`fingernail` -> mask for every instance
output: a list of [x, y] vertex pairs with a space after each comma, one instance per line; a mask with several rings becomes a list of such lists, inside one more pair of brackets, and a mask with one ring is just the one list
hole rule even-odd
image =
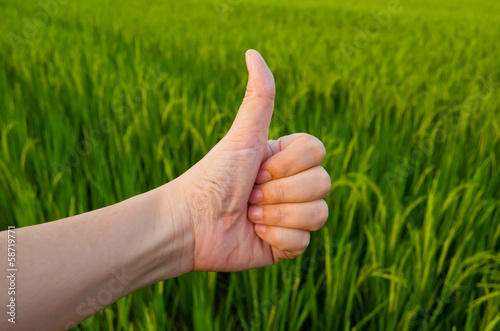
[[262, 220], [263, 218], [263, 208], [259, 206], [249, 206], [248, 211], [248, 215], [249, 219], [254, 220]]
[[251, 56], [249, 50], [245, 53], [247, 67], [249, 74], [251, 70]]
[[266, 170], [262, 170], [257, 173], [256, 181], [254, 181], [258, 184], [262, 184], [271, 180], [272, 178], [271, 174]]
[[257, 233], [262, 235], [265, 234], [267, 228], [266, 225], [262, 224], [256, 224], [255, 226], [255, 230]]
[[249, 199], [249, 202], [252, 203], [258, 203], [262, 202], [263, 198], [263, 195], [261, 190], [257, 188], [254, 188], [251, 192]]

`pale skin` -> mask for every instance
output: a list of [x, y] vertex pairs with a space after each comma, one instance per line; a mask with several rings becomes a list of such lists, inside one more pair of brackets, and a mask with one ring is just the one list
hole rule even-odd
[[[293, 258], [303, 253], [309, 244], [310, 232], [322, 227], [328, 216], [328, 207], [323, 198], [328, 194], [331, 184], [329, 175], [320, 165], [326, 154], [323, 144], [311, 135], [300, 133], [282, 137], [276, 140], [268, 140], [268, 130], [273, 112], [275, 89], [274, 79], [270, 70], [258, 52], [251, 50], [246, 53], [249, 80], [244, 100], [228, 133], [205, 157], [177, 179], [153, 190], [113, 205], [76, 216], [15, 230], [16, 242], [16, 324], [8, 323], [6, 313], [0, 320], [0, 330], [61, 330], [68, 329], [133, 291], [154, 283], [193, 271], [238, 271], [273, 265], [280, 260]], [[2, 268], [3, 275], [0, 279], [1, 304], [5, 308], [9, 301], [7, 290], [10, 284], [6, 268]], [[7, 231], [0, 232], [0, 255], [7, 264]]]

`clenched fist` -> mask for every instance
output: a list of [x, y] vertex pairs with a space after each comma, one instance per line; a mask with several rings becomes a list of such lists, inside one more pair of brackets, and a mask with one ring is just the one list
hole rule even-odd
[[325, 157], [325, 149], [320, 140], [307, 134], [299, 133], [268, 141], [268, 130], [273, 112], [275, 90], [274, 77], [258, 51], [250, 50], [245, 54], [249, 76], [246, 93], [233, 125], [227, 134], [204, 158], [178, 179], [185, 211], [189, 214], [189, 229], [183, 231], [193, 235], [192, 270], [203, 271], [236, 271], [271, 265], [284, 258], [293, 258], [305, 251], [309, 243], [310, 231], [318, 230], [328, 218], [328, 207], [323, 198], [329, 193], [331, 182], [328, 173], [319, 165]]

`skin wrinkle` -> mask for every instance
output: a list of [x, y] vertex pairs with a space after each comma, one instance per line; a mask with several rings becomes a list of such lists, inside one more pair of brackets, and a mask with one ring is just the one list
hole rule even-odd
[[275, 184], [276, 196], [277, 196], [279, 201], [286, 201], [286, 191], [282, 184], [277, 184], [276, 186]]
[[276, 218], [278, 221], [276, 225], [278, 225], [279, 226], [282, 222], [283, 224], [283, 216], [281, 204], [280, 206], [278, 203], [277, 208], [277, 214]]

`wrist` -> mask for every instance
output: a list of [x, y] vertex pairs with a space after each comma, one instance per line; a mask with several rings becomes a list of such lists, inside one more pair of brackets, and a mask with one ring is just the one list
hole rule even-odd
[[141, 217], [135, 217], [131, 226], [126, 225], [135, 233], [133, 242], [129, 242], [128, 249], [133, 251], [133, 258], [128, 259], [128, 268], [139, 278], [134, 290], [161, 281], [179, 276], [193, 270], [193, 252], [194, 242], [192, 229], [189, 218], [189, 212], [186, 205], [182, 188], [179, 182], [176, 180], [123, 202], [128, 204], [122, 208], [133, 210]]
[[154, 217], [150, 231], [153, 244], [151, 248], [152, 254], [156, 259], [152, 266], [150, 283], [152, 283], [179, 276], [193, 270], [193, 260], [194, 238], [189, 209], [186, 200], [185, 190], [182, 184], [181, 177], [147, 193], [151, 195], [151, 207], [154, 211]]

